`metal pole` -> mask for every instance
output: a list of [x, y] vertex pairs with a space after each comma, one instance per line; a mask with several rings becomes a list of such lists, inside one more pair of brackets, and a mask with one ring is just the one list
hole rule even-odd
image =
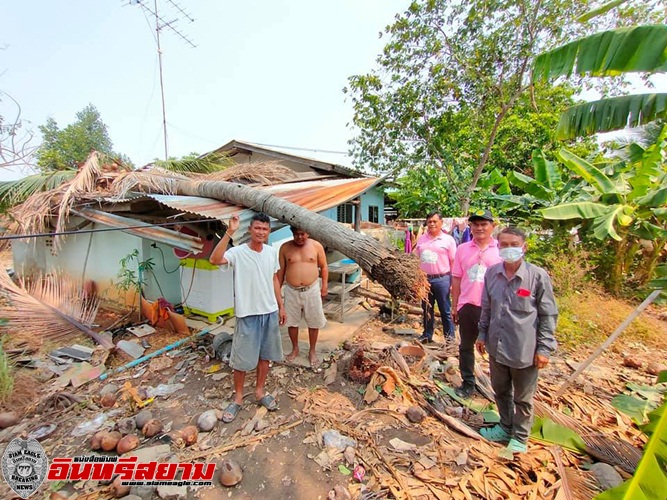
[[163, 126], [164, 148], [164, 157], [165, 161], [168, 160], [167, 132], [165, 99], [163, 77], [162, 54], [160, 40], [160, 32], [161, 28], [159, 22], [158, 9], [157, 0], [154, 0], [155, 11], [156, 35], [157, 48], [158, 54], [161, 96], [162, 108]]
[[560, 397], [569, 386], [583, 371], [587, 369], [590, 364], [621, 334], [634, 319], [659, 296], [663, 289], [659, 289], [653, 291], [619, 326], [605, 341], [603, 344], [598, 347], [594, 353], [592, 353], [586, 361], [580, 365], [578, 369], [561, 385], [554, 398], [556, 400]]
[[136, 359], [126, 364], [104, 373], [99, 376], [99, 380], [106, 380], [109, 376], [117, 374], [127, 370], [152, 358], [174, 349], [188, 342], [193, 341], [210, 332], [211, 328], [207, 328], [189, 337], [179, 340], [143, 357]]

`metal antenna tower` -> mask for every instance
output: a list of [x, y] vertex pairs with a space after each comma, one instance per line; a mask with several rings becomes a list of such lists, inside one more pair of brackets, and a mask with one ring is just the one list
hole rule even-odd
[[184, 16], [190, 24], [196, 20], [186, 12], [176, 0], [166, 0], [167, 6], [165, 10], [170, 20], [165, 19], [158, 11], [158, 0], [153, 0], [153, 8], [148, 6], [149, 0], [129, 0], [129, 3], [124, 5], [139, 5], [148, 19], [148, 15], [154, 17], [159, 68], [159, 73], [161, 96], [163, 133], [164, 143], [164, 156], [166, 161], [168, 158], [168, 147], [166, 113], [161, 43], [160, 37], [162, 30], [166, 28], [191, 47], [196, 48], [194, 42], [180, 29], [176, 25], [180, 20], [179, 15]]

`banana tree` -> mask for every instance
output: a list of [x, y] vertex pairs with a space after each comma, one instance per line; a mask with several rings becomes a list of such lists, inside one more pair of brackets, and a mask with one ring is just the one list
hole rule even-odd
[[557, 220], [585, 220], [590, 222], [589, 228], [594, 238], [601, 240], [612, 239], [615, 249], [615, 258], [611, 278], [612, 292], [619, 293], [623, 274], [628, 270], [641, 245], [641, 239], [651, 244], [643, 263], [640, 285], [645, 285], [653, 275], [657, 266], [665, 257], [665, 246], [667, 242], [667, 165], [664, 158], [667, 151], [667, 126], [664, 126], [655, 144], [644, 149], [636, 143], [628, 146], [628, 160], [613, 160], [601, 165], [594, 165], [563, 148], [557, 153], [561, 163], [584, 182], [584, 187], [577, 199], [541, 210], [544, 219]]
[[556, 162], [547, 159], [543, 151], [535, 149], [532, 154], [532, 165], [533, 177], [517, 171], [511, 171], [504, 175], [499, 169], [494, 169], [482, 180], [481, 187], [487, 191], [489, 200], [495, 203], [500, 212], [525, 220], [529, 220], [535, 217], [539, 210], [545, 208], [571, 200], [579, 192], [577, 188], [581, 183], [580, 179], [568, 178], [569, 172], [564, 169]]

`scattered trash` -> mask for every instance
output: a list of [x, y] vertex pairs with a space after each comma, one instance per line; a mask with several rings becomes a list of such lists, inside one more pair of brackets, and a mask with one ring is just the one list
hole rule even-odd
[[363, 482], [365, 475], [366, 471], [364, 467], [362, 465], [358, 465], [354, 468], [353, 473], [353, 478], [359, 482]]
[[84, 361], [75, 365], [74, 373], [71, 376], [71, 385], [75, 388], [79, 387], [93, 380], [98, 379], [100, 375], [106, 372], [106, 366], [102, 364], [94, 366]]
[[213, 337], [212, 343], [212, 347], [215, 353], [216, 358], [225, 363], [229, 363], [231, 353], [232, 337], [229, 333], [225, 332], [220, 332]]
[[406, 442], [398, 438], [394, 438], [389, 441], [389, 443], [395, 450], [400, 451], [411, 451], [417, 449], [417, 447], [415, 444]]
[[71, 346], [59, 348], [53, 351], [51, 351], [50, 355], [60, 358], [71, 358], [80, 361], [87, 361], [91, 359], [94, 349], [84, 346], [76, 344]]
[[120, 409], [116, 409], [108, 412], [102, 412], [97, 415], [92, 419], [82, 422], [75, 426], [71, 433], [74, 436], [84, 436], [92, 433], [98, 430], [104, 423], [108, 418], [113, 416], [121, 411]]
[[357, 442], [350, 438], [342, 435], [339, 431], [335, 430], [327, 430], [322, 433], [323, 442], [325, 447], [339, 449], [342, 453], [348, 446], [356, 449]]
[[167, 396], [172, 394], [175, 392], [184, 388], [184, 384], [180, 383], [176, 383], [172, 384], [161, 384], [156, 387], [152, 387], [150, 386], [145, 389], [149, 398], [153, 398], [161, 396]]
[[35, 439], [38, 441], [45, 439], [53, 434], [57, 427], [57, 424], [44, 424], [46, 425], [41, 425], [32, 430], [28, 432], [27, 439]]
[[127, 328], [127, 331], [138, 337], [143, 337], [151, 334], [156, 332], [156, 329], [151, 326], [147, 324], [143, 324], [143, 325], [132, 327]]
[[116, 347], [127, 354], [134, 359], [137, 359], [143, 355], [145, 349], [140, 345], [137, 342], [124, 340], [120, 340], [116, 345]]

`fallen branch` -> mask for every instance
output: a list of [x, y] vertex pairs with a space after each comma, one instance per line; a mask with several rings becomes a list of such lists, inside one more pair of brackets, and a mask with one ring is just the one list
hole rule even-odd
[[230, 443], [189, 455], [180, 454], [179, 459], [180, 460], [188, 462], [201, 458], [210, 456], [214, 454], [219, 454], [238, 448], [247, 446], [253, 444], [259, 443], [265, 439], [281, 433], [298, 426], [305, 422], [301, 419], [294, 422], [277, 427], [259, 435], [248, 437], [244, 437]]
[[[377, 301], [384, 302], [391, 301], [392, 297], [388, 295], [381, 294], [360, 288], [358, 288], [353, 292], [355, 293]], [[408, 314], [422, 315], [423, 313], [421, 306], [416, 305], [403, 301], [399, 300], [398, 303], [399, 307], [405, 309]], [[440, 317], [439, 311], [435, 311], [436, 317]]]

